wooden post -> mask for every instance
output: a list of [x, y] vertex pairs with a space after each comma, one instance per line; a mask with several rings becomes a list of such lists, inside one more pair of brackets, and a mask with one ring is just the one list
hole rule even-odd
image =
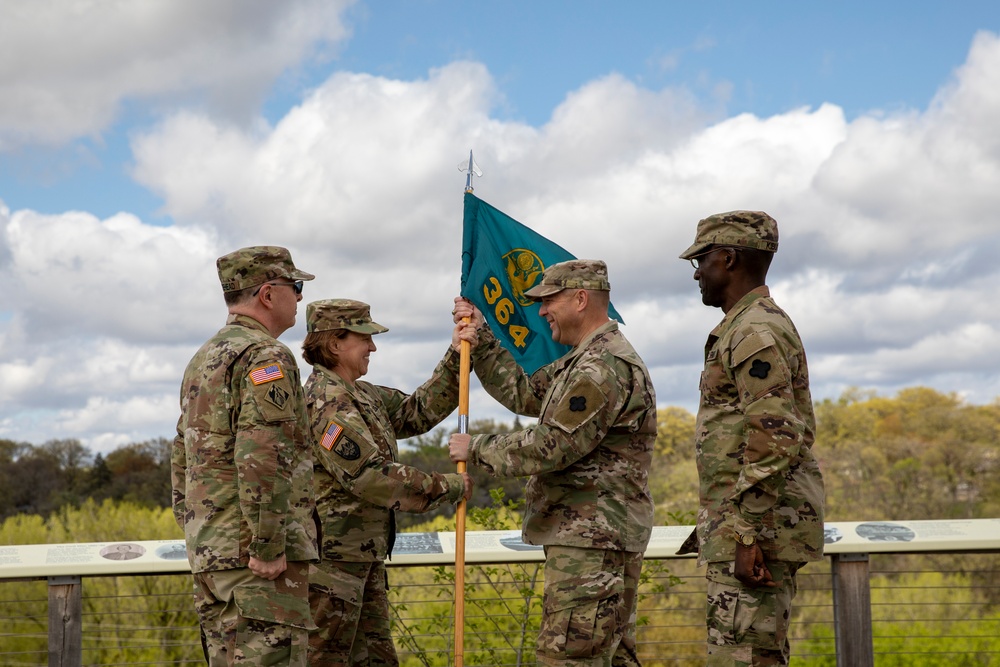
[[836, 641], [837, 667], [874, 667], [874, 657], [871, 607], [869, 554], [831, 554], [831, 562], [833, 582], [833, 597]]
[[[466, 501], [463, 499], [458, 505], [456, 511], [456, 538], [454, 642], [454, 667], [464, 667], [464, 631], [465, 613], [464, 598]], [[468, 341], [462, 340], [460, 346], [459, 403], [459, 432], [464, 434], [469, 432], [469, 400], [471, 365], [471, 347]], [[457, 462], [457, 473], [466, 473], [466, 462]], [[463, 318], [464, 322], [469, 322], [471, 318]]]
[[48, 644], [48, 667], [82, 667], [82, 585], [80, 576], [58, 576], [48, 578], [48, 619], [49, 623]]

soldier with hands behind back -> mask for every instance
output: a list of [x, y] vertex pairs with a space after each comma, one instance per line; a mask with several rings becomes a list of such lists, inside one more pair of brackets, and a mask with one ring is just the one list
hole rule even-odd
[[318, 521], [312, 494], [312, 462], [307, 440], [305, 404], [298, 369], [291, 351], [276, 338], [293, 325], [304, 282], [315, 276], [297, 269], [285, 247], [258, 246], [240, 249], [217, 259], [217, 268], [229, 314], [225, 326], [199, 349], [186, 368], [180, 393], [181, 415], [172, 451], [173, 511], [184, 532], [194, 583], [194, 597], [210, 665], [307, 665], [308, 631], [312, 626], [308, 602], [308, 567], [318, 556]]
[[763, 211], [734, 211], [711, 216], [698, 222], [695, 243], [679, 256], [692, 262], [704, 305], [721, 308], [725, 316], [710, 334], [706, 343], [696, 430], [696, 458], [700, 482], [700, 508], [696, 522], [700, 564], [707, 565], [708, 666], [765, 667], [788, 664], [790, 649], [787, 635], [798, 569], [823, 557], [824, 486], [819, 466], [812, 452], [815, 424], [804, 346], [792, 322], [771, 297], [764, 280], [778, 244], [777, 222]]

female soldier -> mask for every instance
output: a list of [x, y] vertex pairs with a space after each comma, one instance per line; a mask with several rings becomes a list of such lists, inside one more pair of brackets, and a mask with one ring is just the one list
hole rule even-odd
[[446, 502], [456, 503], [471, 496], [473, 485], [469, 475], [428, 473], [398, 462], [397, 440], [428, 432], [457, 408], [460, 340], [476, 343], [475, 327], [459, 323], [454, 329], [451, 345], [429, 380], [411, 394], [359, 380], [368, 370], [370, 354], [377, 349], [371, 337], [388, 330], [371, 320], [369, 305], [355, 300], [338, 299], [313, 302], [307, 305], [307, 335], [303, 344], [303, 358], [314, 367], [305, 388], [315, 464], [314, 489], [322, 526], [321, 562], [310, 573], [310, 602], [317, 629], [311, 632], [309, 653], [311, 665], [399, 665], [391, 636], [384, 558], [390, 556], [395, 535], [394, 510], [424, 513]]

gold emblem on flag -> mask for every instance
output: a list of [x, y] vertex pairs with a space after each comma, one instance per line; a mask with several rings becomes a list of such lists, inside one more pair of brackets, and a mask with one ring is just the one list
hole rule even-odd
[[533, 305], [533, 301], [525, 296], [524, 292], [533, 287], [541, 275], [545, 268], [539, 257], [530, 250], [519, 248], [510, 251], [501, 257], [505, 260], [505, 267], [509, 284], [514, 297], [523, 308]]

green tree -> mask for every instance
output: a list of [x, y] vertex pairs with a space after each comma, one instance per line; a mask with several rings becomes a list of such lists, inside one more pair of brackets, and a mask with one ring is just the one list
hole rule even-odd
[[133, 502], [149, 507], [169, 507], [171, 494], [170, 481], [170, 451], [171, 441], [163, 438], [153, 440], [130, 444], [115, 450], [107, 455], [103, 462], [111, 474], [111, 482], [106, 488], [94, 490], [94, 497], [98, 499], [108, 498]]
[[692, 524], [698, 507], [698, 484], [694, 445], [696, 421], [694, 415], [682, 408], [670, 406], [657, 408], [657, 433], [650, 475], [650, 490], [656, 505], [655, 523], [662, 525], [673, 524]]
[[[449, 458], [448, 438], [458, 430], [439, 427], [431, 432], [406, 440], [400, 448], [399, 461], [427, 472], [454, 473], [457, 467]], [[495, 478], [476, 466], [469, 466], [468, 471], [475, 484], [474, 494], [469, 503], [469, 507], [488, 506], [491, 502], [491, 495], [494, 490], [501, 489], [506, 497], [515, 502], [522, 500], [525, 480], [521, 478]], [[426, 514], [396, 513], [397, 528], [404, 529], [430, 521], [437, 517], [452, 518], [455, 512], [454, 506], [446, 504]], [[515, 420], [514, 424], [510, 425], [490, 419], [470, 421], [469, 430], [470, 434], [496, 434], [512, 432], [521, 428], [519, 421]]]
[[1000, 432], [1000, 405], [974, 406], [966, 404], [954, 394], [943, 394], [924, 387], [904, 389], [894, 398], [880, 397], [851, 390], [836, 401], [824, 400], [817, 405], [818, 430], [816, 448], [827, 484], [827, 520], [970, 518], [984, 516], [988, 508], [996, 509], [996, 491], [1000, 474], [998, 436]]

